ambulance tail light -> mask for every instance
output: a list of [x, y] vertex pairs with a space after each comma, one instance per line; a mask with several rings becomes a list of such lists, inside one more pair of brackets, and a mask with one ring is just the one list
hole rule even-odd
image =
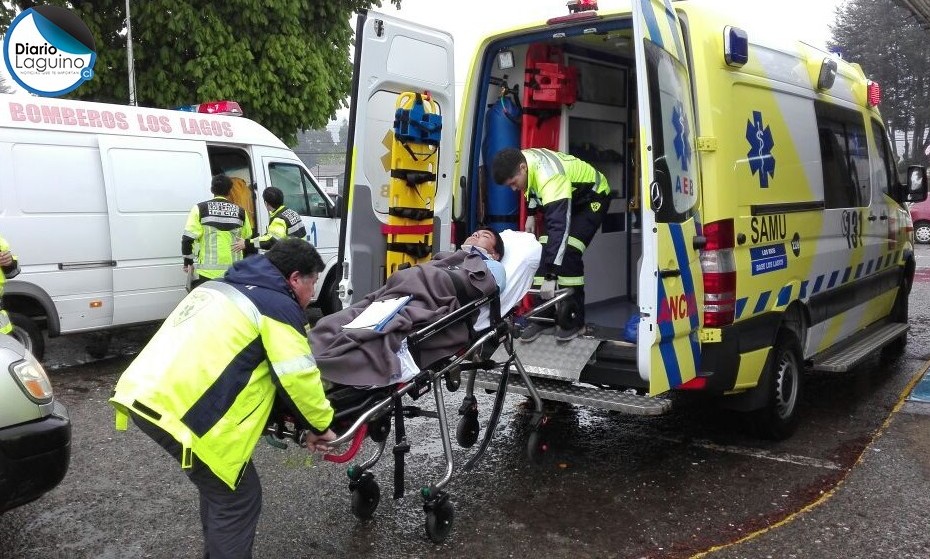
[[870, 107], [876, 107], [880, 102], [881, 98], [880, 91], [880, 87], [878, 83], [871, 80], [869, 80], [867, 84], [867, 102]]
[[702, 231], [707, 242], [700, 254], [700, 260], [704, 281], [704, 326], [709, 327], [720, 327], [734, 323], [735, 317], [736, 289], [736, 277], [734, 221], [729, 219], [705, 224]]

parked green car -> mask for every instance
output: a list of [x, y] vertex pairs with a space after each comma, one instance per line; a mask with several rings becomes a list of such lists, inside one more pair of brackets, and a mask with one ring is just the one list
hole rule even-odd
[[6, 373], [0, 370], [0, 513], [34, 500], [57, 486], [66, 474], [70, 462], [71, 424], [66, 407], [55, 399], [49, 379], [41, 364], [13, 337], [0, 334], [0, 366], [7, 369]]

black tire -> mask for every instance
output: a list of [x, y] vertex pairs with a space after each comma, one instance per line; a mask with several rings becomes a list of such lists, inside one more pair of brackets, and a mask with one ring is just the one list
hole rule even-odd
[[[909, 295], [911, 287], [911, 279], [905, 276], [899, 289], [891, 312], [889, 317], [892, 322], [905, 324], [908, 322], [909, 308]], [[881, 357], [883, 361], [893, 360], [903, 354], [906, 348], [907, 340], [907, 335], [906, 333], [882, 348], [881, 353]]]
[[541, 465], [548, 454], [549, 446], [546, 438], [540, 429], [534, 429], [529, 434], [527, 440], [527, 457], [531, 464]]
[[93, 336], [92, 341], [85, 346], [85, 349], [90, 357], [94, 359], [103, 359], [108, 353], [112, 336], [112, 332], [99, 332]]
[[327, 279], [326, 283], [321, 291], [317, 305], [324, 316], [337, 312], [342, 310], [342, 303], [338, 296], [338, 276], [335, 274], [331, 274], [331, 277]]
[[796, 336], [791, 331], [781, 330], [777, 336], [775, 345], [770, 353], [767, 363], [768, 382], [766, 403], [763, 408], [755, 412], [755, 421], [758, 432], [761, 437], [774, 440], [785, 440], [795, 432], [798, 422], [798, 407], [800, 400], [802, 387], [803, 365], [799, 343]]
[[361, 480], [357, 488], [351, 492], [351, 512], [358, 518], [362, 520], [368, 520], [373, 516], [380, 502], [380, 488], [377, 482], [373, 478], [369, 477]]
[[9, 334], [16, 339], [40, 361], [44, 356], [45, 343], [42, 331], [32, 319], [24, 315], [17, 313], [9, 312], [8, 314], [14, 330]]
[[442, 544], [451, 532], [454, 519], [454, 508], [451, 501], [447, 499], [437, 505], [426, 513], [425, 527], [427, 535], [432, 542], [436, 544]]
[[478, 438], [480, 430], [477, 414], [467, 413], [458, 420], [456, 431], [456, 439], [459, 445], [464, 448], [471, 448], [476, 442]]

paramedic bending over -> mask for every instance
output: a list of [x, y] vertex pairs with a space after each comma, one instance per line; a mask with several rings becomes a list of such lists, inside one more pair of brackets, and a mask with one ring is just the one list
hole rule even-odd
[[[589, 164], [570, 155], [546, 149], [526, 149], [506, 148], [496, 154], [492, 163], [493, 181], [524, 193], [527, 199], [537, 199], [544, 211], [547, 236], [539, 239], [544, 244], [538, 274], [534, 279], [534, 285], [539, 287], [539, 297], [545, 300], [553, 298], [556, 286], [574, 288], [575, 311], [564, 323], [555, 325], [556, 340], [567, 341], [581, 334], [585, 324], [584, 307], [584, 275], [583, 252], [600, 226], [610, 202], [610, 188], [605, 177]], [[547, 326], [533, 322], [522, 332], [521, 341], [529, 342], [552, 330]]]

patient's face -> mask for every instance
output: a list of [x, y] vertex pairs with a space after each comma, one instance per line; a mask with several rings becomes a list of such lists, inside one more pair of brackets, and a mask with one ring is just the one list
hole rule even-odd
[[488, 255], [496, 260], [500, 260], [500, 257], [495, 250], [495, 238], [492, 232], [487, 230], [477, 230], [462, 243], [464, 245], [469, 245], [481, 247], [487, 251]]

